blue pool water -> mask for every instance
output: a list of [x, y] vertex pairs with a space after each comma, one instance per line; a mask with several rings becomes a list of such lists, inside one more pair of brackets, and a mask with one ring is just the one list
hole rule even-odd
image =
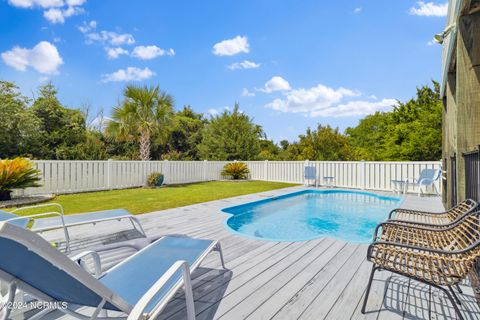
[[265, 240], [284, 241], [302, 241], [326, 236], [353, 242], [370, 242], [376, 225], [386, 219], [390, 211], [400, 205], [400, 198], [381, 196], [372, 193], [341, 190], [306, 190], [298, 192], [237, 206], [226, 208], [221, 210], [232, 215], [225, 222], [226, 227], [232, 231], [247, 236]]

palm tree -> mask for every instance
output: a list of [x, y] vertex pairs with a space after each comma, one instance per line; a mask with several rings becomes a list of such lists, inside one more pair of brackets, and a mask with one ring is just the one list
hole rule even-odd
[[140, 152], [140, 159], [144, 161], [150, 160], [151, 140], [153, 136], [163, 136], [167, 131], [167, 126], [171, 119], [173, 112], [173, 100], [172, 96], [160, 90], [158, 86], [153, 87], [129, 85], [123, 91], [124, 99], [122, 104], [114, 109], [112, 117], [113, 120], [109, 122], [107, 129], [107, 133], [112, 136], [122, 140], [131, 140], [138, 141]]

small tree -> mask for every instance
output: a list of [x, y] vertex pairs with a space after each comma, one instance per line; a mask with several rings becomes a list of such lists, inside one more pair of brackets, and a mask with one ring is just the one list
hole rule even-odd
[[86, 137], [86, 120], [84, 115], [80, 110], [67, 108], [62, 105], [57, 97], [57, 89], [50, 83], [39, 88], [39, 96], [35, 100], [31, 109], [34, 114], [40, 121], [41, 147], [36, 156], [45, 159], [75, 159], [75, 147], [79, 144], [84, 142]]
[[326, 126], [319, 125], [315, 131], [308, 128], [306, 134], [299, 136], [300, 140], [297, 142], [290, 144], [287, 149], [288, 157], [295, 160], [309, 160], [332, 161], [339, 161], [352, 160], [352, 150], [349, 145], [348, 138], [339, 132], [338, 128], [333, 128], [328, 125]]
[[19, 89], [14, 83], [0, 80], [0, 158], [9, 158], [7, 157], [34, 155], [41, 144], [40, 125], [40, 121], [32, 112], [28, 107], [30, 100], [26, 97], [20, 94]]
[[158, 86], [154, 87], [141, 87], [130, 85], [124, 89], [124, 100], [120, 106], [115, 108], [112, 116], [113, 120], [109, 122], [107, 129], [108, 134], [120, 140], [132, 140], [138, 143], [140, 151], [140, 159], [145, 161], [150, 160], [151, 142], [153, 137], [164, 137], [168, 133], [167, 126], [171, 119], [173, 111], [173, 100], [172, 96], [160, 90]]
[[213, 117], [203, 130], [203, 134], [202, 141], [198, 147], [200, 155], [203, 159], [216, 160], [250, 160], [257, 159], [260, 152], [260, 140], [263, 136], [263, 132], [262, 127], [253, 123], [253, 119], [248, 116], [239, 110], [239, 105], [237, 103], [232, 112], [226, 110], [220, 115]]

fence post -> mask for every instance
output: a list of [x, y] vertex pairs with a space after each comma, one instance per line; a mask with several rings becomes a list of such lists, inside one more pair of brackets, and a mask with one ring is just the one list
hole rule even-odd
[[170, 183], [170, 165], [168, 160], [164, 160], [164, 183], [166, 184]]
[[306, 176], [305, 173], [306, 168], [309, 166], [309, 160], [305, 160], [304, 163], [303, 177], [303, 181], [304, 185], [307, 185], [308, 183], [305, 176]]
[[268, 181], [268, 160], [265, 160], [264, 163], [264, 180], [267, 181]]
[[112, 189], [112, 185], [113, 169], [113, 161], [112, 159], [108, 159], [107, 164], [107, 189], [110, 190]]
[[207, 181], [207, 167], [208, 165], [207, 160], [204, 160], [203, 163], [203, 181]]
[[365, 160], [361, 160], [361, 168], [360, 172], [361, 182], [361, 189], [364, 190], [365, 190], [366, 186], [366, 164]]

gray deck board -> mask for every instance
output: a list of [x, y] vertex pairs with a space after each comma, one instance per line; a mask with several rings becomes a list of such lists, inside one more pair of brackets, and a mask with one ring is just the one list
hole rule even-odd
[[[193, 273], [193, 283], [197, 320], [225, 319], [328, 319], [334, 320], [349, 319], [361, 320], [379, 319], [383, 320], [398, 319], [426, 319], [447, 320], [456, 319], [453, 309], [441, 292], [428, 286], [385, 271], [376, 273], [369, 298], [366, 315], [360, 312], [372, 264], [365, 260], [367, 245], [350, 243], [330, 238], [323, 238], [302, 242], [281, 242], [261, 241], [232, 234], [224, 228], [223, 223], [227, 216], [220, 211], [224, 207], [245, 203], [298, 190], [296, 187], [198, 204], [186, 207], [166, 210], [139, 216], [148, 236], [159, 236], [167, 234], [183, 234], [194, 237], [220, 240], [223, 249], [227, 270], [222, 269], [218, 254], [213, 253], [207, 257], [201, 267]], [[115, 240], [108, 237], [98, 237], [99, 234], [120, 233], [120, 238], [135, 236], [121, 231], [132, 227], [129, 223], [122, 222], [75, 228], [73, 233], [79, 250], [83, 247]], [[183, 291], [179, 291], [161, 314], [160, 319], [185, 319], [186, 313]], [[474, 299], [467, 282], [463, 287], [464, 293], [461, 297], [463, 314], [468, 319], [480, 319], [480, 309]], [[414, 209], [443, 210], [439, 198], [419, 198], [409, 195], [401, 206]], [[102, 260], [112, 266], [134, 252], [126, 250], [120, 250], [102, 255]], [[49, 315], [45, 319], [70, 319], [57, 312]], [[62, 234], [53, 232], [47, 236], [58, 241], [62, 240]]]

